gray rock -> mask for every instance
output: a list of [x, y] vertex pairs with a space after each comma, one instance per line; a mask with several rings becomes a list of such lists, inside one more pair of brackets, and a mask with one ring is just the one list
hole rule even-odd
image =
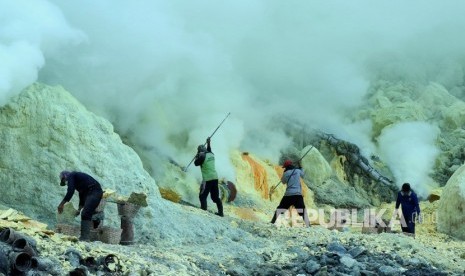
[[321, 264], [326, 265], [336, 265], [338, 264], [338, 260], [327, 255], [322, 255], [320, 261]]
[[346, 255], [347, 256], [342, 256], [340, 259], [341, 265], [342, 263], [345, 267], [350, 268], [351, 268], [357, 264], [357, 261], [351, 257]]
[[316, 276], [325, 276], [329, 275], [328, 271], [328, 267], [326, 266], [322, 267], [315, 275]]
[[342, 255], [346, 254], [347, 252], [346, 248], [340, 244], [336, 242], [332, 242], [327, 245], [327, 250], [331, 252], [333, 252], [337, 254]]
[[354, 266], [352, 269], [352, 271], [350, 273], [351, 276], [359, 276], [361, 275], [360, 268], [358, 266]]
[[361, 270], [360, 273], [362, 276], [375, 276], [379, 275], [377, 273], [366, 270]]
[[317, 262], [313, 260], [309, 260], [305, 265], [305, 271], [309, 273], [314, 273], [320, 269], [322, 267]]
[[366, 252], [366, 248], [362, 246], [357, 246], [359, 247], [355, 247], [351, 249], [350, 249], [348, 253], [354, 258], [356, 258], [361, 255], [365, 253]]
[[396, 268], [391, 266], [382, 265], [384, 266], [379, 267], [379, 274], [383, 276], [395, 276], [400, 275], [400, 271]]
[[234, 276], [238, 276], [247, 275], [249, 274], [245, 268], [241, 266], [234, 266], [236, 267], [229, 268], [226, 272], [226, 274]]
[[407, 264], [411, 266], [417, 266], [421, 265], [421, 261], [417, 258], [412, 258], [407, 260]]

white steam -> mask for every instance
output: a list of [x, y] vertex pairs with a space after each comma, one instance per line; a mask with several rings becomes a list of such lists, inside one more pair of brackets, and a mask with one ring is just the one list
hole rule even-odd
[[82, 34], [69, 26], [59, 9], [47, 1], [33, 0], [35, 1], [22, 0], [12, 1], [0, 0], [0, 107], [8, 101], [10, 97], [18, 93], [24, 88], [37, 80], [39, 70], [45, 63], [45, 55], [56, 55], [61, 47], [69, 43], [78, 41], [82, 38]]
[[[370, 81], [381, 78], [390, 79], [436, 80], [450, 89], [462, 89], [465, 41], [462, 34], [465, 22], [462, 12], [465, 2], [453, 1], [390, 1], [385, 3], [338, 1], [294, 1], [290, 3], [274, 0], [244, 1], [123, 1], [119, 0], [45, 1], [0, 1], [0, 72], [4, 73], [0, 83], [0, 95], [5, 99], [36, 79], [37, 70], [44, 66], [39, 72], [39, 82], [62, 85], [93, 111], [109, 119], [120, 134], [156, 155], [169, 157], [184, 166], [193, 158], [197, 144], [203, 143], [227, 113], [232, 114], [212, 139], [220, 174], [230, 177], [232, 168], [227, 157], [232, 148], [254, 152], [274, 162], [278, 161], [280, 150], [290, 143], [276, 119], [284, 117], [334, 133], [362, 146], [363, 152], [371, 152], [370, 131], [366, 124], [347, 123], [347, 114], [357, 108], [363, 99]], [[152, 164], [156, 168], [156, 158], [151, 156]], [[451, 69], [439, 71], [435, 68], [446, 67]], [[443, 66], [437, 66], [440, 59]]]
[[435, 160], [439, 152], [435, 144], [439, 132], [439, 128], [425, 122], [403, 122], [383, 129], [378, 141], [380, 153], [394, 174], [397, 186], [401, 187], [403, 183], [410, 183], [411, 186], [420, 197], [426, 198], [433, 187], [434, 181], [430, 178]]

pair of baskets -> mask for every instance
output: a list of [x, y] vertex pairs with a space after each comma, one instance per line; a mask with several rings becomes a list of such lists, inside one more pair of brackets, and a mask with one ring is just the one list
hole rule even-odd
[[124, 217], [128, 219], [134, 218], [138, 212], [141, 206], [139, 205], [134, 204], [126, 202], [124, 203], [118, 203], [117, 206], [119, 216]]
[[[100, 241], [104, 243], [113, 244], [119, 244], [121, 240], [122, 229], [109, 227], [107, 226], [103, 226], [95, 229], [91, 229], [90, 234], [90, 241]], [[56, 224], [56, 232], [66, 235], [71, 236], [80, 237], [80, 226], [73, 224]]]
[[79, 225], [71, 224], [58, 224], [57, 223], [55, 232], [60, 233], [65, 235], [79, 237], [80, 235], [80, 227]]
[[121, 240], [121, 237], [122, 229], [109, 227], [108, 226], [104, 226], [96, 229], [92, 229], [90, 233], [90, 237], [91, 241], [100, 241], [104, 243], [111, 244], [119, 244]]

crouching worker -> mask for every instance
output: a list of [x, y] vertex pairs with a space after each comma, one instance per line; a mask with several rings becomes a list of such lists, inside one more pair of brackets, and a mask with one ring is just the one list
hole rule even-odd
[[294, 166], [293, 165], [291, 160], [286, 160], [283, 165], [284, 171], [281, 181], [283, 184], [287, 184], [286, 191], [278, 206], [274, 215], [270, 223], [275, 223], [278, 216], [288, 210], [292, 206], [294, 206], [299, 214], [302, 216], [306, 226], [308, 227], [310, 226], [308, 216], [303, 197], [302, 193], [302, 189], [300, 179], [304, 175], [301, 169]]
[[57, 209], [59, 214], [63, 213], [64, 204], [70, 201], [76, 190], [79, 194], [79, 207], [76, 215], [81, 214], [81, 234], [79, 239], [82, 241], [90, 241], [90, 232], [92, 225], [92, 217], [101, 200], [103, 195], [103, 191], [100, 184], [92, 177], [86, 173], [63, 171], [60, 174], [60, 185], [63, 186], [67, 185], [67, 192], [61, 203], [59, 205]]

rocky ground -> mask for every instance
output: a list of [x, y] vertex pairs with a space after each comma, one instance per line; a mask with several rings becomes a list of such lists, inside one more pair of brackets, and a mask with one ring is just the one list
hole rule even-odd
[[[314, 225], [309, 228], [283, 226], [279, 227], [264, 222], [244, 220], [227, 216], [222, 218], [195, 208], [185, 206], [186, 212], [191, 215], [203, 217], [206, 223], [212, 223], [212, 233], [193, 239], [182, 237], [176, 242], [169, 240], [159, 240], [151, 244], [137, 244], [129, 246], [114, 245], [97, 242], [80, 242], [74, 237], [67, 236], [44, 229], [42, 225], [23, 219], [13, 219], [3, 218], [0, 222], [0, 228], [9, 227], [31, 237], [35, 242], [44, 271], [30, 270], [24, 275], [67, 275], [71, 272], [75, 275], [131, 275], [370, 275], [462, 275], [465, 271], [465, 243], [435, 232], [433, 224], [428, 222], [418, 227], [418, 233], [415, 239], [399, 233], [361, 234], [358, 229], [352, 228], [345, 232], [329, 230], [322, 226]], [[115, 259], [106, 264], [102, 262], [103, 258], [113, 254]]]

